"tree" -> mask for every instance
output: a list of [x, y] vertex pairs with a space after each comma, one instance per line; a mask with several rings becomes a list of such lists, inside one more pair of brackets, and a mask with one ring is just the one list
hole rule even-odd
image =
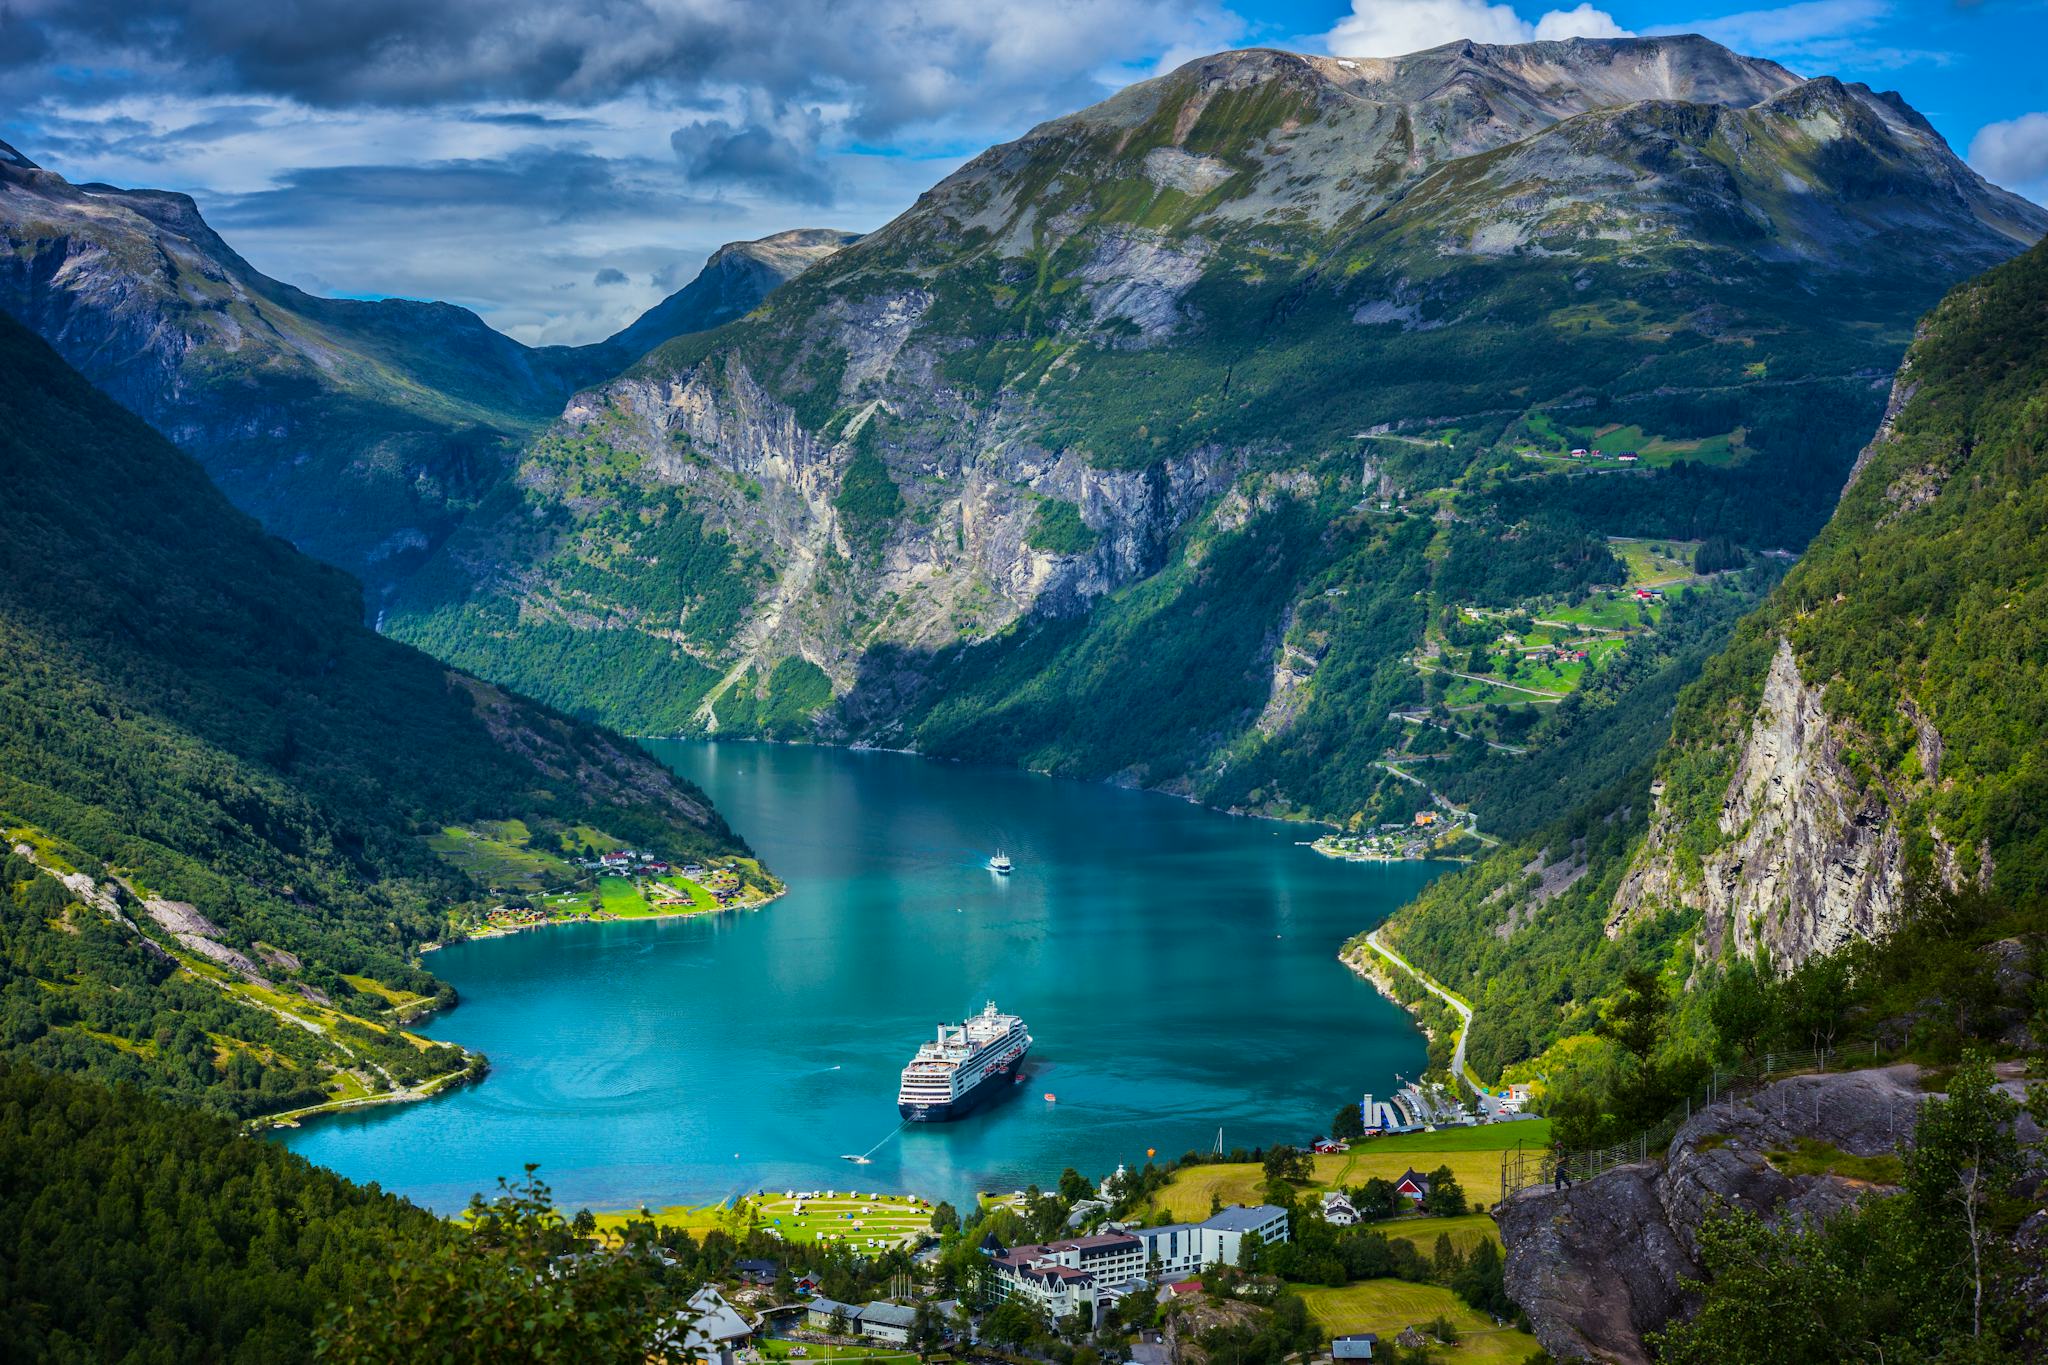
[[1354, 1102], [1343, 1106], [1336, 1112], [1331, 1121], [1330, 1134], [1333, 1139], [1346, 1140], [1364, 1136], [1364, 1123], [1360, 1106]]
[[1068, 1167], [1062, 1171], [1058, 1181], [1057, 1190], [1059, 1197], [1070, 1206], [1075, 1203], [1092, 1197], [1095, 1192], [1091, 1183], [1074, 1168]]
[[1957, 1069], [1945, 1098], [1931, 1098], [1922, 1105], [1913, 1149], [1906, 1155], [1908, 1197], [1932, 1216], [1944, 1211], [1960, 1212], [1969, 1255], [1972, 1301], [1971, 1336], [1982, 1336], [1985, 1283], [1984, 1253], [1990, 1233], [1985, 1217], [1992, 1198], [2003, 1193], [2020, 1171], [2020, 1148], [2012, 1126], [2020, 1105], [1998, 1088], [1989, 1061], [1980, 1053], [1971, 1051]]
[[935, 1205], [931, 1214], [930, 1225], [933, 1230], [943, 1236], [959, 1231], [961, 1219], [954, 1206], [949, 1202], [942, 1200]]
[[1456, 1216], [1466, 1212], [1467, 1202], [1462, 1187], [1448, 1166], [1440, 1166], [1428, 1176], [1430, 1188], [1423, 1201], [1424, 1211], [1437, 1216]]
[[1485, 1238], [1474, 1246], [1464, 1265], [1452, 1278], [1450, 1286], [1455, 1294], [1473, 1308], [1503, 1319], [1513, 1316], [1514, 1308], [1506, 1293], [1504, 1283], [1504, 1263], [1499, 1249], [1491, 1238]]
[[1459, 1253], [1447, 1232], [1440, 1232], [1434, 1245], [1432, 1260], [1436, 1278], [1443, 1283], [1449, 1285], [1464, 1268], [1465, 1260]]
[[1663, 1035], [1668, 1007], [1665, 985], [1652, 969], [1638, 965], [1625, 969], [1621, 993], [1607, 1011], [1596, 1031], [1612, 1039], [1638, 1059], [1649, 1060]]
[[1024, 1345], [1044, 1332], [1045, 1324], [1038, 1312], [1021, 1299], [1007, 1299], [991, 1310], [984, 1321], [982, 1332], [983, 1337], [998, 1344], [1015, 1347]]
[[1391, 1216], [1396, 1210], [1396, 1202], [1400, 1197], [1393, 1182], [1375, 1175], [1349, 1193], [1353, 1206], [1363, 1218], [1371, 1219]]
[[1285, 1180], [1304, 1182], [1313, 1178], [1313, 1160], [1310, 1154], [1282, 1143], [1271, 1148], [1265, 1156], [1263, 1164], [1264, 1173], [1268, 1181]]
[[1753, 1059], [1759, 1049], [1760, 1040], [1773, 1021], [1776, 1013], [1766, 967], [1746, 959], [1739, 959], [1732, 963], [1715, 989], [1709, 1005], [1710, 1018], [1725, 1048], [1746, 1060]]
[[360, 1365], [413, 1365], [428, 1359], [459, 1365], [508, 1360], [528, 1362], [615, 1362], [632, 1365], [663, 1356], [653, 1343], [651, 1328], [673, 1306], [660, 1286], [660, 1262], [646, 1223], [629, 1222], [622, 1251], [572, 1257], [580, 1244], [553, 1206], [550, 1190], [530, 1166], [518, 1184], [500, 1179], [497, 1198], [473, 1197], [468, 1212], [469, 1234], [417, 1254], [398, 1253], [384, 1282], [341, 1304], [317, 1335], [316, 1358]]
[[850, 1324], [848, 1317], [842, 1305], [835, 1303], [832, 1311], [828, 1317], [827, 1326], [827, 1335], [838, 1336], [847, 1335]]

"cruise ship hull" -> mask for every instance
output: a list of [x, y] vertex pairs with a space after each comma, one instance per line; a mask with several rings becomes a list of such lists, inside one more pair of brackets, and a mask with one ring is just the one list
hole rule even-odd
[[1012, 1089], [1026, 1054], [1020, 1053], [1016, 1058], [991, 1070], [980, 1083], [948, 1103], [921, 1105], [899, 1102], [899, 1114], [907, 1122], [946, 1122], [963, 1118], [999, 1098]]

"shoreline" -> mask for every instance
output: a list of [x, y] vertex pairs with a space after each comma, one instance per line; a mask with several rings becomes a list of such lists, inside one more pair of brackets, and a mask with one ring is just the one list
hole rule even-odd
[[1399, 967], [1428, 992], [1444, 1001], [1461, 1019], [1456, 1033], [1451, 1068], [1454, 1079], [1469, 1088], [1476, 1097], [1494, 1093], [1473, 1074], [1465, 1055], [1474, 1016], [1472, 1007], [1377, 940], [1378, 928], [1367, 932], [1358, 946], [1341, 948], [1337, 958], [1356, 974], [1369, 982], [1382, 996], [1410, 1014], [1418, 1029], [1433, 1043], [1438, 1035], [1415, 1006], [1401, 999], [1394, 990], [1389, 965]]
[[588, 915], [545, 919], [533, 923], [504, 926], [492, 926], [456, 937], [421, 945], [418, 951], [423, 954], [466, 943], [482, 942], [530, 932], [574, 925], [628, 924], [653, 921], [685, 919], [763, 909], [788, 894], [789, 887], [785, 884], [760, 900], [745, 903], [675, 911], [651, 911], [645, 914], [599, 918]]
[[464, 1048], [462, 1053], [470, 1061], [462, 1069], [431, 1078], [414, 1087], [403, 1087], [381, 1093], [334, 1100], [317, 1105], [254, 1117], [244, 1121], [245, 1128], [256, 1133], [298, 1128], [307, 1120], [354, 1110], [393, 1104], [409, 1103], [432, 1098], [469, 1081], [482, 1079], [489, 1071], [488, 1063], [480, 1070], [471, 1070], [482, 1055]]

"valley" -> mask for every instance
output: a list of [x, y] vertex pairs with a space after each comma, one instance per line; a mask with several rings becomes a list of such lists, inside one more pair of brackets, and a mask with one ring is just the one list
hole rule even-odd
[[[1025, 131], [960, 161], [873, 232], [796, 227], [719, 247], [679, 290], [674, 211], [757, 231], [761, 184], [799, 185], [805, 210], [855, 201], [793, 167], [813, 155], [922, 174], [829, 110], [760, 95], [668, 110], [669, 143], [611, 198], [563, 161], [571, 197], [636, 215], [621, 264], [584, 264], [565, 208], [556, 291], [646, 288], [587, 345], [526, 346], [457, 305], [301, 290], [246, 261], [183, 194], [71, 178], [0, 147], [0, 1177], [0, 1293], [46, 1359], [1004, 1360], [1016, 1365], [1319, 1365], [1395, 1361], [2027, 1361], [2048, 1350], [2048, 743], [2048, 504], [2048, 209], [1994, 184], [1903, 96], [1677, 34], [1473, 42], [1359, 59], [1245, 47], [1076, 82]], [[492, 101], [464, 116], [506, 140], [575, 136]], [[702, 197], [634, 196], [680, 174]], [[1825, 1330], [1758, 1315], [1785, 1301]]]

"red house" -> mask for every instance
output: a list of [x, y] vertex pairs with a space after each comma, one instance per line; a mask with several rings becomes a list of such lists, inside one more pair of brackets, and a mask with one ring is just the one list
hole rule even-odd
[[1429, 1194], [1430, 1180], [1410, 1167], [1396, 1183], [1395, 1188], [1397, 1193], [1419, 1203]]

